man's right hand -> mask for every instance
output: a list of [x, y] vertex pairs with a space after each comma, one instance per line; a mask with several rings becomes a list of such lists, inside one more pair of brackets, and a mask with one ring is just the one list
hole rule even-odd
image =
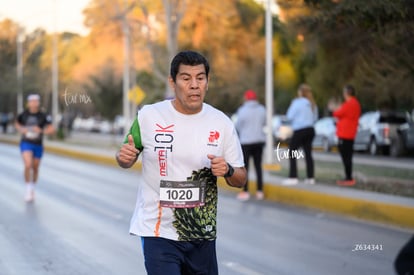
[[128, 168], [132, 166], [135, 162], [140, 152], [137, 148], [136, 150], [132, 135], [128, 135], [128, 143], [123, 144], [116, 157], [118, 164], [123, 168]]

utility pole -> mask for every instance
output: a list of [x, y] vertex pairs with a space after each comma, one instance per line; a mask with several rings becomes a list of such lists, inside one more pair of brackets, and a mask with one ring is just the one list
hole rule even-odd
[[16, 38], [17, 46], [17, 114], [20, 114], [23, 110], [23, 59], [23, 49], [22, 45], [23, 39], [23, 31], [22, 27], [19, 26]]
[[273, 150], [274, 152], [272, 123], [273, 117], [273, 64], [272, 41], [272, 36], [273, 32], [272, 19], [271, 4], [272, 0], [267, 0], [266, 15], [265, 19], [266, 29], [266, 48], [265, 79], [266, 105], [267, 115], [267, 130], [268, 128], [266, 139], [266, 162], [270, 165], [273, 161]]
[[122, 102], [124, 123], [123, 128], [125, 134], [128, 133], [129, 127], [131, 123], [131, 110], [132, 108], [128, 98], [128, 94], [131, 86], [130, 81], [130, 43], [131, 37], [130, 30], [127, 16], [129, 12], [133, 9], [136, 3], [132, 2], [130, 5], [128, 0], [124, 0], [124, 9], [120, 9], [119, 5], [115, 4], [116, 15], [111, 19], [118, 20], [122, 23], [123, 39], [124, 44], [123, 55], [123, 87], [122, 96], [123, 94]]
[[125, 123], [124, 126], [124, 134], [128, 133], [130, 122], [130, 106], [128, 98], [128, 93], [130, 89], [130, 61], [129, 63], [130, 55], [130, 30], [128, 24], [127, 18], [128, 6], [128, 0], [125, 0], [125, 12], [122, 17], [123, 28], [124, 42], [124, 58], [123, 81], [123, 115]]
[[54, 0], [54, 30], [55, 32], [53, 37], [53, 41], [52, 68], [52, 115], [53, 125], [56, 129], [58, 126], [58, 42], [57, 19], [57, 0]]

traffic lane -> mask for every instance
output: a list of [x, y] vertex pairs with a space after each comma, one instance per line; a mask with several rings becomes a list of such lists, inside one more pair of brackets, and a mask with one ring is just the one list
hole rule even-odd
[[[1, 274], [119, 274], [145, 274], [139, 238], [128, 235], [129, 221], [135, 200], [137, 174], [132, 171], [126, 171], [89, 164], [46, 154], [42, 162], [35, 204], [27, 204], [23, 202], [24, 188], [22, 177], [22, 165], [16, 146], [7, 151], [0, 145], [1, 178], [0, 187], [2, 194], [0, 198], [1, 219], [0, 224], [0, 264]], [[122, 182], [130, 182], [131, 188]]]
[[[37, 200], [32, 206], [23, 203], [22, 163], [16, 147], [0, 145], [0, 157], [2, 174], [1, 189], [1, 212], [7, 212], [0, 231], [0, 259], [9, 259], [0, 261], [0, 265], [8, 265], [3, 270], [16, 270], [27, 268], [40, 271], [31, 274], [47, 274], [45, 270], [50, 270], [51, 274], [145, 274], [140, 247], [139, 238], [128, 236], [127, 231], [135, 200], [135, 195], [140, 176], [138, 172], [113, 167], [101, 166], [47, 154], [42, 162]], [[263, 202], [252, 202], [242, 203], [234, 199], [234, 195], [221, 192], [219, 200], [218, 235], [217, 249], [220, 274], [392, 274], [392, 263], [398, 250], [409, 237], [409, 233], [394, 229], [301, 209]], [[357, 243], [383, 245], [383, 251], [351, 251]], [[29, 234], [26, 228], [33, 228], [34, 237], [24, 241]], [[33, 254], [33, 262], [20, 261]], [[44, 240], [48, 240], [48, 245], [45, 249]], [[26, 274], [20, 272], [8, 274]]]
[[[246, 203], [239, 202], [232, 199], [221, 199], [219, 203], [220, 207], [218, 223], [219, 227], [218, 250], [224, 269], [248, 271], [236, 274], [394, 274], [393, 263], [398, 251], [410, 237], [412, 233], [405, 230], [324, 213], [272, 203], [254, 201]], [[378, 245], [377, 250], [354, 251], [359, 244]]]

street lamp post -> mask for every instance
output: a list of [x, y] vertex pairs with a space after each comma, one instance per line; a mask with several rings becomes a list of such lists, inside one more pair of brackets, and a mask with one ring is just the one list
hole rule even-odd
[[53, 39], [53, 50], [52, 71], [52, 114], [54, 128], [58, 126], [58, 52], [57, 48], [58, 40], [57, 33], [55, 33]]
[[125, 1], [125, 5], [126, 9], [125, 13], [122, 19], [123, 26], [124, 44], [124, 57], [123, 80], [123, 106], [124, 128], [124, 134], [128, 133], [130, 122], [130, 106], [128, 97], [128, 93], [130, 88], [130, 64], [129, 60], [130, 56], [130, 32], [127, 19], [127, 11], [128, 1]]
[[273, 155], [273, 133], [272, 129], [273, 107], [273, 65], [272, 42], [272, 35], [273, 31], [272, 20], [271, 4], [272, 0], [267, 0], [266, 15], [266, 21], [265, 19], [266, 27], [266, 47], [265, 80], [266, 101], [267, 119], [267, 130], [268, 128], [266, 139], [266, 161], [268, 164], [272, 163]]
[[53, 41], [52, 70], [52, 115], [53, 125], [56, 129], [58, 125], [58, 41], [57, 20], [57, 4], [57, 0], [55, 0], [54, 3], [54, 26], [55, 32], [53, 37]]
[[22, 45], [23, 39], [23, 30], [19, 25], [18, 30], [18, 32], [16, 37], [17, 47], [17, 114], [20, 114], [23, 110], [23, 49]]

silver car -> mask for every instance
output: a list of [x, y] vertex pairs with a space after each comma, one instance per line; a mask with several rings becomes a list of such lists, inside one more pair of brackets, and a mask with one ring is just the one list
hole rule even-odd
[[324, 152], [328, 152], [332, 150], [333, 147], [337, 146], [338, 140], [337, 136], [336, 135], [336, 123], [335, 118], [331, 117], [326, 117], [319, 119], [314, 125], [315, 132], [315, 136], [313, 140], [313, 147], [315, 147], [322, 148]]
[[397, 134], [396, 138], [392, 140], [392, 143], [390, 149], [390, 155], [396, 157], [402, 156], [405, 155], [410, 152], [412, 153], [414, 150], [414, 122], [412, 119], [411, 121], [403, 124], [399, 126], [397, 130]]
[[360, 117], [358, 129], [354, 144], [354, 150], [359, 151], [366, 151], [373, 155], [380, 153], [387, 155], [389, 154], [392, 141], [396, 139], [398, 127], [402, 124], [407, 123], [408, 119], [407, 113], [403, 112], [381, 111], [374, 111], [365, 113]]

